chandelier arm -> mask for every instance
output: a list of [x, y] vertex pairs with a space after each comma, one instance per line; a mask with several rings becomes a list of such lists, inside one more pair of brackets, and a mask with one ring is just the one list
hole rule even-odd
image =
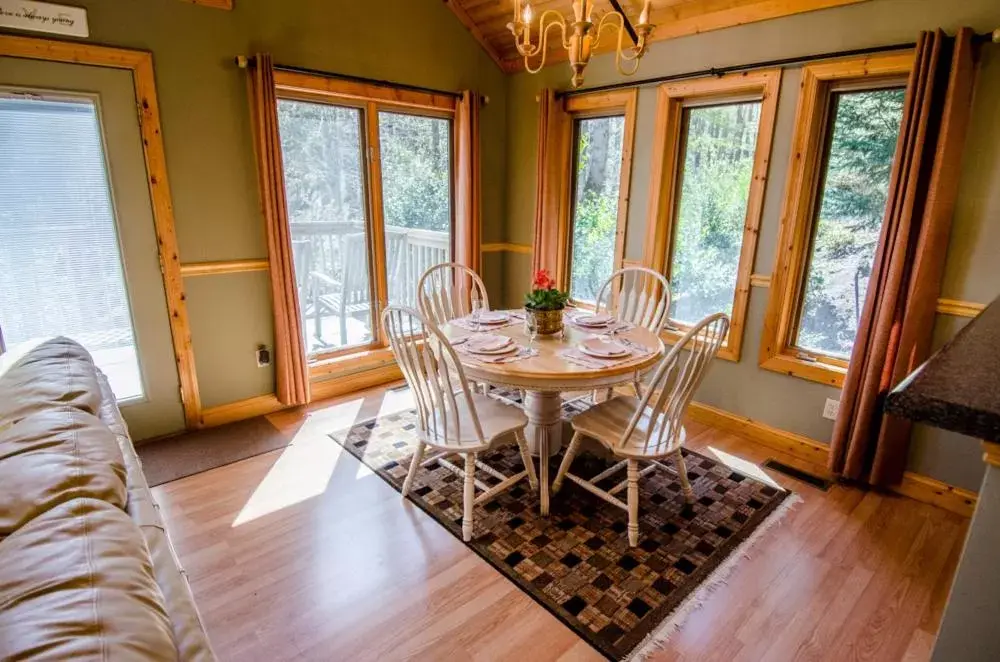
[[[553, 10], [549, 10], [542, 14], [539, 22], [540, 28], [540, 39], [536, 48], [532, 51], [531, 55], [524, 55], [525, 68], [527, 72], [533, 74], [537, 73], [544, 67], [547, 58], [549, 31], [553, 26], [558, 26], [562, 34], [562, 40], [565, 46], [568, 50], [568, 43], [566, 40], [566, 26], [561, 14]], [[541, 57], [536, 67], [532, 68], [529, 59], [539, 52], [541, 52]], [[544, 26], [543, 23], [547, 14], [554, 14], [558, 17]]]

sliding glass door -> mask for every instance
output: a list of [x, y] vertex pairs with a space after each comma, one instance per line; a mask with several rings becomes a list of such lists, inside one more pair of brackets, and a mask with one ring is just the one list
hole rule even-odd
[[316, 95], [294, 95], [277, 101], [289, 222], [302, 322], [309, 358], [314, 362], [383, 345], [378, 328], [378, 316], [388, 303], [416, 306], [416, 285], [421, 273], [431, 266], [452, 260], [453, 192], [453, 124], [450, 116], [347, 99], [342, 103]]

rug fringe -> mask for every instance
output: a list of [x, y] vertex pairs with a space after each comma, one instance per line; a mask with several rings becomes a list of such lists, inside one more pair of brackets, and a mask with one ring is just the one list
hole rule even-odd
[[702, 607], [706, 599], [716, 591], [720, 586], [725, 584], [741, 559], [750, 558], [750, 550], [763, 536], [782, 521], [792, 508], [804, 500], [795, 493], [789, 495], [775, 511], [717, 568], [705, 580], [695, 591], [681, 602], [677, 609], [626, 656], [622, 662], [642, 662], [655, 652], [663, 649], [671, 636], [680, 629], [691, 614]]

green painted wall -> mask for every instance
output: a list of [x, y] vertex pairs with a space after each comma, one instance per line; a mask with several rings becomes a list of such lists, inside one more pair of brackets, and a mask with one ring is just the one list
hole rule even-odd
[[[506, 200], [505, 185], [506, 78], [441, 0], [383, 0], [376, 4], [344, 0], [236, 0], [234, 11], [224, 11], [173, 0], [72, 0], [88, 9], [92, 43], [149, 50], [153, 53], [181, 262], [193, 262], [267, 257], [259, 205], [244, 73], [233, 64], [234, 55], [266, 51], [273, 54], [276, 63], [449, 90], [476, 89], [491, 98], [482, 113], [483, 242], [502, 242]], [[254, 351], [258, 343], [273, 345], [269, 284], [262, 272], [189, 278], [185, 282], [202, 403], [209, 407], [273, 392], [273, 371], [256, 367]], [[497, 300], [503, 295], [502, 254], [489, 254], [485, 266], [489, 288]]]
[[[941, 27], [950, 30], [967, 25], [984, 32], [1000, 26], [1000, 4], [993, 0], [969, 0], [959, 3], [930, 0], [873, 0], [867, 2], [655, 43], [643, 60], [637, 77], [648, 77], [832, 51], [913, 42], [920, 30]], [[1000, 46], [987, 46], [977, 91], [943, 293], [948, 298], [987, 302], [1000, 294], [1000, 270], [995, 257], [1000, 245], [1000, 127], [995, 120], [1000, 101]], [[832, 433], [832, 423], [820, 417], [826, 397], [838, 399], [838, 390], [757, 368], [757, 358], [768, 290], [752, 289], [741, 362], [717, 361], [696, 397], [700, 401], [826, 442]], [[534, 209], [537, 114], [536, 94], [545, 86], [566, 90], [570, 76], [567, 65], [558, 63], [536, 75], [520, 74], [510, 79], [507, 98], [507, 242], [531, 244]], [[789, 158], [800, 71], [789, 67], [783, 79], [755, 272], [771, 273]], [[918, 428], [911, 456], [911, 469], [965, 488], [977, 489], [984, 471], [977, 442], [929, 428]], [[656, 87], [645, 87], [640, 91], [628, 227], [626, 258], [641, 259], [647, 220]], [[504, 254], [507, 302], [514, 306], [529, 283], [530, 255]], [[588, 67], [585, 87], [625, 80], [615, 71], [612, 57], [600, 56]], [[938, 345], [951, 337], [963, 321], [939, 316], [935, 337]]]

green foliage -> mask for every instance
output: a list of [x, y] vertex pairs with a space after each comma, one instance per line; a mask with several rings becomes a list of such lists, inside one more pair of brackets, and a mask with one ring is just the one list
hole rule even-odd
[[850, 356], [884, 218], [891, 168], [901, 121], [904, 89], [881, 90], [841, 93], [834, 98], [834, 123], [825, 172], [797, 340], [798, 346], [845, 358]]
[[565, 307], [568, 301], [569, 294], [554, 288], [549, 288], [545, 289], [534, 289], [526, 294], [524, 300], [524, 304], [525, 308], [542, 311], [561, 310]]
[[618, 213], [621, 159], [623, 142], [624, 117], [619, 116], [581, 120], [577, 124], [577, 138], [574, 205], [572, 227], [572, 250], [570, 284], [570, 293], [575, 300], [594, 302], [600, 288], [613, 272]]
[[[278, 112], [290, 222], [365, 223], [365, 176], [362, 164], [361, 113], [357, 109], [298, 101], [278, 100]], [[378, 116], [383, 190], [383, 210], [386, 225], [448, 232], [451, 227], [451, 133], [449, 120], [381, 111]]]
[[686, 119], [686, 137], [680, 199], [671, 261], [672, 291], [671, 319], [692, 324], [708, 315], [719, 312], [732, 312], [760, 115], [760, 102], [752, 102], [689, 109]]

